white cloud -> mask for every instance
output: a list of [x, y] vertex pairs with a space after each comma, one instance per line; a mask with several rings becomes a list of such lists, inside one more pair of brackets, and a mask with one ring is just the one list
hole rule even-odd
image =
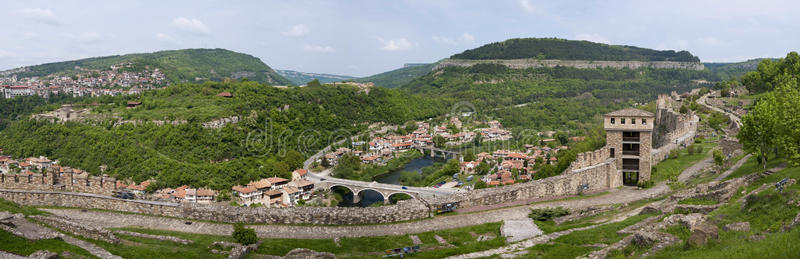
[[460, 43], [470, 43], [474, 41], [475, 39], [473, 35], [469, 33], [466, 32], [456, 39], [452, 39], [448, 37], [440, 36], [433, 36], [432, 39], [436, 42], [441, 44], [450, 45], [456, 45]]
[[50, 24], [58, 24], [57, 17], [51, 9], [35, 8], [22, 8], [24, 9], [19, 9], [14, 12], [17, 16], [37, 21]]
[[385, 40], [381, 38], [377, 39], [384, 45], [379, 49], [389, 51], [399, 51], [409, 49], [414, 46], [411, 42], [404, 38]]
[[292, 37], [298, 37], [307, 35], [310, 31], [307, 25], [303, 24], [297, 24], [293, 26], [290, 29], [282, 34]]
[[458, 44], [453, 40], [449, 38], [441, 36], [433, 36], [432, 39], [436, 42], [442, 44], [450, 45], [454, 45]]
[[327, 46], [311, 45], [307, 44], [303, 46], [303, 50], [308, 52], [323, 53], [329, 53], [334, 51], [334, 50], [331, 46]]
[[466, 32], [462, 34], [461, 40], [465, 42], [473, 42], [475, 40], [474, 35]]
[[538, 14], [542, 13], [542, 12], [539, 8], [534, 5], [528, 0], [520, 0], [519, 3], [523, 10], [524, 11], [531, 14]]
[[584, 33], [574, 36], [578, 40], [584, 40], [593, 42], [609, 44], [610, 42], [608, 39], [603, 36], [599, 34], [593, 33]]
[[165, 33], [158, 33], [155, 35], [158, 40], [171, 43], [178, 43], [178, 40], [170, 35]]
[[190, 19], [185, 17], [179, 17], [172, 20], [172, 26], [176, 28], [193, 34], [202, 35], [207, 35], [210, 33], [210, 29], [201, 21], [195, 18]]

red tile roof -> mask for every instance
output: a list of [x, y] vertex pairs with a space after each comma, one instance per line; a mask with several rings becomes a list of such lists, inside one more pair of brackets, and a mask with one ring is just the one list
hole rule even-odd
[[294, 172], [301, 176], [303, 176], [307, 174], [307, 170], [305, 169], [296, 169]]

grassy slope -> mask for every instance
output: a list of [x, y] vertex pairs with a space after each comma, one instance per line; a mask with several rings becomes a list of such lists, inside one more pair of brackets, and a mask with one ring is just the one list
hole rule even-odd
[[130, 61], [138, 68], [149, 66], [161, 69], [170, 81], [175, 82], [187, 81], [192, 83], [197, 77], [218, 81], [228, 77], [232, 77], [234, 72], [254, 72], [256, 76], [249, 76], [250, 80], [277, 85], [290, 85], [291, 81], [279, 75], [259, 59], [250, 55], [235, 52], [223, 49], [186, 49], [180, 50], [161, 51], [152, 53], [145, 53], [100, 57], [30, 66], [30, 72], [18, 73], [18, 76], [43, 76], [54, 73], [61, 74], [71, 74], [75, 72], [74, 66], [92, 69], [108, 69], [109, 66]]

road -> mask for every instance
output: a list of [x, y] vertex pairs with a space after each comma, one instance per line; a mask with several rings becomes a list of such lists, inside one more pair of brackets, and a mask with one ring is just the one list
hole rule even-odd
[[707, 97], [713, 93], [715, 92], [711, 92], [699, 98], [697, 102], [702, 105], [712, 110], [722, 113], [726, 115], [732, 120], [736, 122], [739, 127], [743, 126], [742, 125], [741, 120], [739, 117], [720, 108], [707, 104]]

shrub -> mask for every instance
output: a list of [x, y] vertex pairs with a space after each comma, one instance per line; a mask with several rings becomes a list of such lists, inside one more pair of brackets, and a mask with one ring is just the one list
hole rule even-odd
[[649, 188], [653, 186], [654, 186], [654, 182], [651, 180], [647, 181], [644, 181], [637, 183], [637, 186], [641, 188]]
[[238, 223], [234, 225], [234, 230], [232, 236], [237, 242], [244, 245], [248, 245], [256, 243], [258, 239], [256, 235], [255, 230], [247, 228], [246, 229], [242, 223]]
[[546, 221], [558, 217], [564, 216], [569, 214], [569, 210], [562, 207], [557, 207], [555, 208], [533, 209], [529, 215], [530, 218], [537, 221]]
[[680, 155], [680, 150], [678, 149], [675, 149], [671, 150], [669, 154], [669, 158], [678, 158]]
[[687, 153], [690, 155], [695, 153], [695, 145], [689, 145], [687, 148]]

